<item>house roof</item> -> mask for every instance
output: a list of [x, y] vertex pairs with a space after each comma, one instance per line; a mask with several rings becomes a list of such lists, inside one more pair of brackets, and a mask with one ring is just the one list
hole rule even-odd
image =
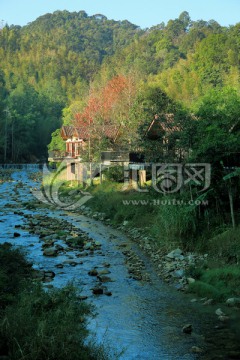
[[61, 135], [64, 141], [65, 140], [70, 139], [74, 137], [84, 140], [88, 140], [90, 137], [94, 137], [96, 133], [97, 134], [101, 136], [104, 136], [114, 141], [115, 141], [118, 135], [120, 126], [119, 128], [114, 125], [104, 124], [103, 126], [96, 128], [95, 129], [93, 125], [88, 125], [79, 127], [71, 126], [62, 126], [61, 131]]
[[70, 126], [62, 126], [61, 131], [61, 137], [65, 140], [74, 136], [73, 134], [74, 132], [74, 127]]
[[174, 122], [174, 114], [164, 114], [160, 116], [156, 115], [155, 115], [149, 126], [146, 131], [145, 136], [150, 137], [148, 138], [156, 140], [160, 138], [164, 135], [168, 135], [175, 132], [179, 132], [180, 131], [180, 127]]

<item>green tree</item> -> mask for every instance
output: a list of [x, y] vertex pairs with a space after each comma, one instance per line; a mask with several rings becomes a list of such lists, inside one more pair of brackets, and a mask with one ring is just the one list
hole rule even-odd
[[61, 108], [57, 99], [55, 101], [48, 98], [47, 96], [39, 95], [31, 85], [23, 84], [19, 84], [17, 88], [11, 92], [7, 100], [7, 104], [10, 118], [11, 118], [11, 125], [9, 160], [14, 161], [36, 161], [36, 160], [44, 157], [46, 160], [47, 145], [50, 141], [50, 135], [60, 124]]
[[196, 114], [198, 118], [195, 138], [193, 148], [193, 157], [214, 164], [222, 162], [228, 167], [228, 162], [234, 161], [235, 154], [238, 154], [240, 141], [240, 98], [236, 90], [232, 88], [210, 90], [201, 101]]
[[5, 81], [3, 72], [0, 69], [0, 148], [1, 158], [0, 156], [1, 161], [6, 161], [7, 153], [8, 129], [8, 119], [6, 109], [6, 103], [7, 91], [5, 85]]
[[[197, 162], [210, 163], [212, 175], [211, 178], [211, 187], [214, 191], [216, 204], [220, 204], [222, 214], [230, 213], [234, 228], [236, 221], [235, 222], [234, 207], [239, 207], [239, 201], [237, 200], [239, 185], [239, 177], [234, 177], [228, 173], [236, 175], [233, 169], [239, 166], [239, 158], [240, 152], [239, 148], [240, 140], [240, 97], [235, 89], [229, 88], [225, 88], [221, 90], [212, 90], [204, 97], [199, 106], [197, 114], [198, 120], [196, 121], [195, 134], [193, 141], [191, 160]], [[223, 206], [226, 202], [229, 197], [229, 206]]]

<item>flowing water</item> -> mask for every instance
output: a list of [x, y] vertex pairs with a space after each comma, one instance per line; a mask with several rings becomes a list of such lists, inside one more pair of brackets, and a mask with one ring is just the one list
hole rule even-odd
[[[54, 271], [56, 275], [50, 284], [56, 287], [61, 287], [72, 281], [81, 291], [81, 295], [87, 296], [87, 301], [94, 305], [96, 316], [89, 320], [89, 327], [95, 334], [97, 341], [102, 342], [119, 351], [124, 350], [123, 354], [120, 359], [158, 360], [185, 359], [219, 359], [228, 359], [221, 348], [218, 356], [213, 354], [219, 346], [212, 341], [214, 336], [210, 330], [213, 329], [216, 316], [213, 309], [200, 309], [198, 305], [190, 302], [191, 297], [181, 293], [160, 281], [155, 274], [144, 254], [122, 233], [99, 222], [81, 215], [57, 209], [53, 210], [39, 207], [33, 210], [26, 209], [23, 204], [34, 199], [29, 189], [37, 186], [31, 175], [35, 172], [39, 171], [38, 166], [15, 170], [12, 174], [12, 182], [5, 182], [0, 185], [0, 243], [11, 242], [16, 246], [23, 248], [35, 269]], [[16, 230], [22, 235], [14, 238], [15, 227], [24, 224], [26, 220], [25, 214], [43, 215], [54, 218], [67, 220], [85, 232], [93, 239], [101, 243], [101, 250], [80, 258], [75, 250], [53, 257], [43, 256], [42, 243], [38, 237], [21, 228]], [[146, 265], [146, 269], [150, 276], [150, 281], [146, 282], [139, 281], [129, 278], [124, 255], [121, 248], [122, 243], [128, 243]], [[99, 295], [92, 295], [92, 289], [96, 284], [97, 278], [88, 275], [88, 271], [94, 268], [104, 269], [104, 263], [109, 263], [110, 276], [113, 281], [105, 284], [113, 296]], [[193, 327], [193, 333], [189, 335], [182, 333], [182, 327], [190, 322]], [[191, 351], [192, 346], [197, 346], [207, 350], [204, 354], [198, 355]], [[14, 192], [14, 188], [21, 181], [23, 186], [18, 188], [18, 193]], [[65, 265], [61, 270], [55, 266], [60, 263]], [[78, 265], [73, 267], [68, 262], [75, 261]], [[207, 332], [209, 339], [203, 339]], [[59, 240], [58, 244], [65, 245]], [[210, 343], [213, 348], [208, 348]]]

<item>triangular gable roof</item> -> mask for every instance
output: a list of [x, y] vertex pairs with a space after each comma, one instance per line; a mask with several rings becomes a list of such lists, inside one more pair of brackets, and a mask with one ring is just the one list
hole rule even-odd
[[[87, 125], [85, 126], [78, 127], [72, 126], [62, 126], [61, 131], [61, 137], [65, 140], [71, 139], [73, 137], [80, 138], [78, 139], [84, 140], [88, 140], [92, 135], [92, 126]], [[118, 128], [114, 125], [105, 124], [99, 129], [97, 129], [98, 134], [101, 134], [106, 137], [112, 140], [113, 141], [115, 141], [119, 133], [120, 125]]]
[[62, 138], [65, 140], [67, 140], [67, 139], [72, 137], [73, 135], [74, 127], [70, 126], [62, 126], [61, 131], [60, 133]]
[[177, 126], [174, 122], [174, 114], [165, 114], [160, 116], [156, 115], [155, 115], [149, 126], [146, 131], [145, 136], [147, 136], [151, 139], [157, 139], [161, 138], [164, 134], [170, 134], [174, 132], [179, 132], [180, 130], [179, 126]]
[[116, 141], [117, 136], [118, 137], [120, 129], [121, 126], [115, 127], [117, 126], [111, 125], [106, 125], [108, 126], [104, 126], [103, 132], [107, 138], [112, 139], [110, 140]]

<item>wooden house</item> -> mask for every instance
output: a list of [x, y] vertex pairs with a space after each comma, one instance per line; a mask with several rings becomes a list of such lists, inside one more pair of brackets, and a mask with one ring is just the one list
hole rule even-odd
[[[61, 131], [61, 136], [65, 143], [65, 153], [61, 155], [59, 154], [55, 154], [56, 161], [60, 161], [65, 160], [67, 164], [67, 179], [69, 180], [78, 178], [79, 176], [83, 153], [89, 150], [89, 162], [91, 162], [91, 150], [92, 142], [97, 139], [101, 139], [105, 138], [109, 140], [109, 146], [101, 154], [100, 164], [108, 166], [117, 164], [128, 166], [130, 171], [145, 171], [147, 166], [150, 166], [145, 163], [144, 152], [138, 149], [134, 152], [131, 152], [127, 149], [122, 149], [117, 140], [120, 138], [123, 131], [120, 126], [118, 127], [110, 124], [106, 124], [96, 127], [92, 124], [77, 127], [75, 126], [62, 126]], [[174, 114], [165, 114], [161, 115], [155, 115], [153, 120], [150, 123], [142, 139], [147, 138], [153, 142], [158, 140], [162, 145], [162, 151], [166, 153], [172, 151], [175, 157], [180, 159], [182, 155], [181, 150], [176, 146], [178, 135], [181, 130], [179, 126], [174, 123]], [[175, 138], [173, 147], [172, 141], [173, 137]]]
[[181, 126], [175, 122], [174, 114], [164, 114], [158, 115], [156, 114], [148, 127], [146, 132], [145, 137], [152, 141], [156, 141], [160, 142], [161, 146], [161, 154], [164, 160], [166, 156], [173, 159], [175, 161], [181, 161], [184, 156], [183, 149], [180, 148], [179, 143], [180, 134], [181, 130]]
[[[116, 141], [119, 134], [119, 128], [114, 125], [108, 124], [100, 125], [96, 127], [92, 124], [86, 125], [80, 127], [72, 126], [68, 126], [64, 125], [61, 129], [60, 134], [65, 143], [65, 153], [59, 153], [59, 151], [49, 152], [48, 160], [55, 162], [61, 162], [64, 160], [66, 164], [66, 180], [81, 180], [83, 175], [82, 165], [83, 161], [83, 154], [87, 152], [88, 162], [91, 163], [91, 158], [92, 152], [91, 148], [95, 140], [108, 139], [109, 147], [107, 148], [105, 153], [113, 153]], [[116, 156], [120, 156], [119, 155], [116, 151]]]
[[98, 138], [105, 138], [110, 140], [110, 143], [114, 143], [116, 140], [120, 129], [113, 125], [105, 125], [97, 128], [97, 129], [92, 126], [94, 125], [88, 125], [80, 127], [70, 126], [62, 126], [61, 131], [61, 138], [65, 141], [66, 145], [66, 157], [75, 159], [80, 157], [86, 147], [89, 146], [90, 141]]

